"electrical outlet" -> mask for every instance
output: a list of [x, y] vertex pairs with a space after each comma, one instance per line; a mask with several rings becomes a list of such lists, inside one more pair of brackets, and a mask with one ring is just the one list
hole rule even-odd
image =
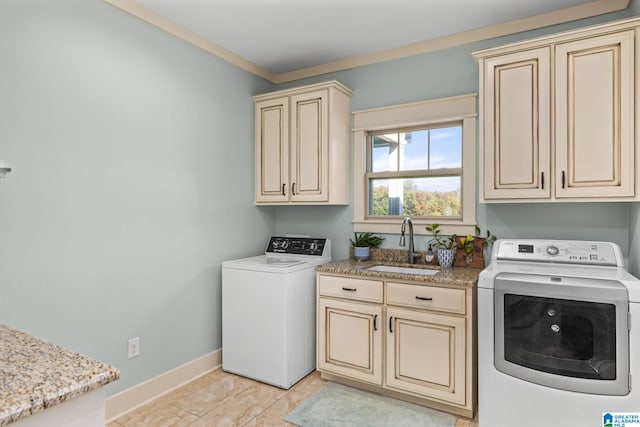
[[136, 337], [128, 340], [128, 357], [129, 359], [140, 356], [140, 337]]

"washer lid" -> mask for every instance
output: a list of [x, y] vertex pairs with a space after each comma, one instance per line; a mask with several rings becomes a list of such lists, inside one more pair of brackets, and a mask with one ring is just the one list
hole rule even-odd
[[226, 261], [222, 264], [222, 268], [250, 271], [258, 271], [270, 273], [285, 274], [291, 273], [305, 269], [312, 269], [316, 266], [331, 261], [331, 258], [318, 257], [310, 258], [302, 256], [292, 256], [267, 254], [241, 259]]
[[238, 260], [234, 262], [240, 265], [253, 266], [267, 266], [273, 268], [285, 268], [305, 263], [307, 261], [303, 260], [294, 258], [282, 258], [262, 255]]

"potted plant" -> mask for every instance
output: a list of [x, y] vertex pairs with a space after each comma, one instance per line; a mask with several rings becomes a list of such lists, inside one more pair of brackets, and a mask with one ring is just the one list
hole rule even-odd
[[485, 250], [486, 248], [490, 248], [497, 239], [488, 229], [483, 237], [480, 227], [476, 226], [475, 229], [475, 235], [469, 235], [465, 237], [458, 237], [458, 248], [463, 250], [457, 253], [454, 262], [454, 266], [477, 268], [484, 268]]
[[[483, 237], [480, 227], [475, 226], [475, 235], [469, 235], [462, 237], [454, 234], [449, 237], [445, 237], [441, 236], [440, 224], [435, 223], [426, 227], [426, 230], [433, 234], [433, 238], [429, 242], [437, 247], [437, 253], [438, 263], [443, 267], [457, 266], [479, 268], [484, 268], [484, 249], [490, 247], [498, 239], [488, 229]], [[460, 252], [456, 251], [461, 248]]]
[[452, 267], [458, 247], [457, 236], [454, 234], [449, 237], [442, 237], [440, 229], [440, 225], [436, 223], [426, 226], [426, 230], [433, 234], [434, 237], [427, 243], [436, 246], [437, 256], [438, 262], [441, 267]]
[[463, 250], [463, 258], [466, 266], [470, 266], [472, 263], [474, 252], [476, 248], [476, 239], [471, 235], [467, 235], [466, 237], [462, 237], [458, 238], [458, 248]]
[[354, 238], [349, 240], [354, 249], [354, 258], [358, 260], [369, 260], [369, 249], [372, 247], [378, 247], [386, 238], [380, 236], [376, 236], [369, 232], [357, 233], [354, 232]]

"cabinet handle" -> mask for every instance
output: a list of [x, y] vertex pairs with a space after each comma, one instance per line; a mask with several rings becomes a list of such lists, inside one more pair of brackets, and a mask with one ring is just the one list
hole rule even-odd
[[541, 189], [544, 190], [544, 172], [541, 172]]
[[286, 195], [285, 190], [286, 183], [285, 185], [283, 182], [282, 187], [282, 195]]
[[377, 319], [378, 315], [376, 315], [378, 314], [374, 315], [373, 323], [373, 327], [374, 331], [377, 331]]
[[431, 301], [434, 299], [431, 297], [425, 297], [417, 296], [415, 297], [417, 300], [426, 301]]
[[342, 290], [347, 291], [353, 292], [357, 291], [357, 288], [352, 288], [342, 287]]
[[393, 333], [392, 322], [393, 317], [391, 316], [389, 319], [389, 332], [392, 333]]
[[565, 172], [563, 169], [561, 179], [562, 187], [564, 190], [565, 186], [565, 182], [566, 178]]
[[292, 185], [292, 195], [296, 195], [295, 190], [296, 183], [294, 182]]

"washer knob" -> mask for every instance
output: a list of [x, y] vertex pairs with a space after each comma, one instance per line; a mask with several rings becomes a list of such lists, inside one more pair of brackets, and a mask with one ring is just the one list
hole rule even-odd
[[559, 254], [559, 249], [555, 246], [548, 246], [546, 250], [547, 254], [552, 255], [550, 256], [555, 256]]

